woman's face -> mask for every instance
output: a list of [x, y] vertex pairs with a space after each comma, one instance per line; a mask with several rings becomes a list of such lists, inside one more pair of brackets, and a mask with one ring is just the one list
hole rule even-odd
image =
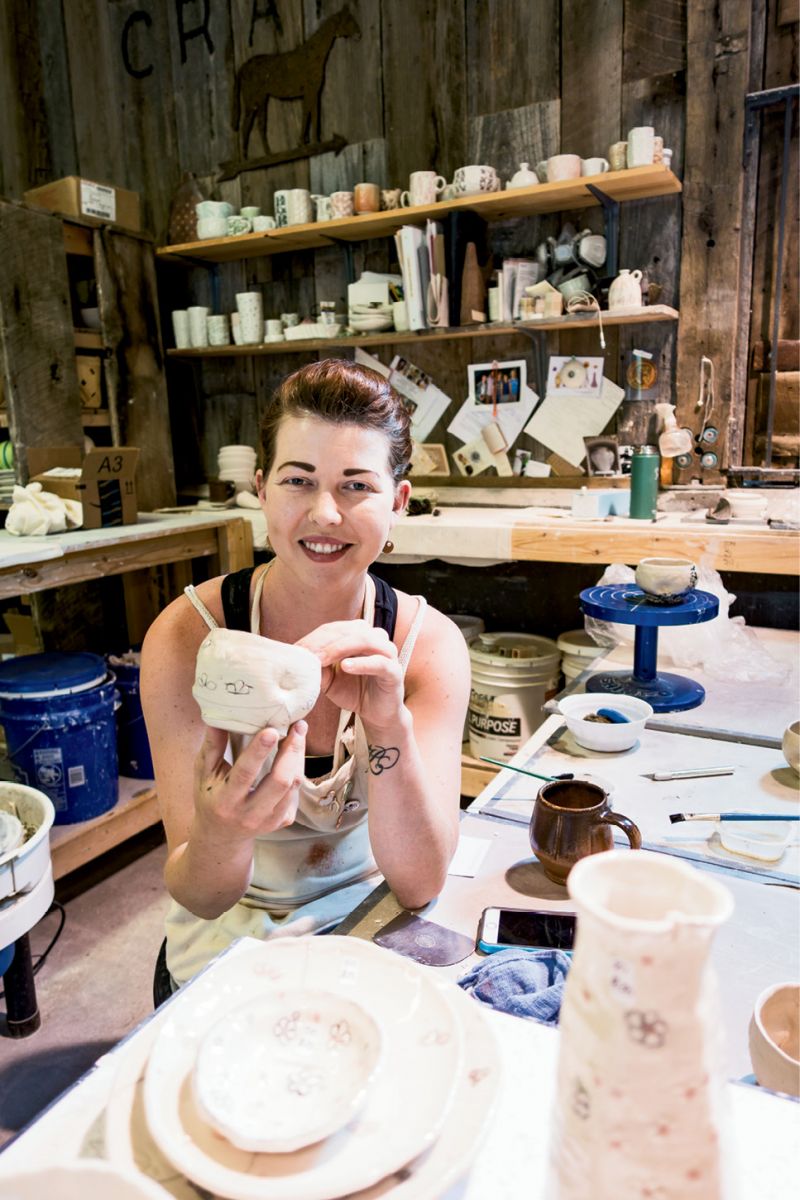
[[389, 444], [383, 432], [363, 428], [353, 423], [333, 423], [314, 416], [288, 416], [282, 420], [276, 436], [274, 462], [265, 479], [259, 480], [259, 493], [267, 518], [269, 538], [277, 557], [300, 572], [322, 568], [334, 578], [343, 573], [365, 571], [380, 553], [388, 533], [407, 503], [411, 486], [405, 481], [396, 486], [389, 468]]

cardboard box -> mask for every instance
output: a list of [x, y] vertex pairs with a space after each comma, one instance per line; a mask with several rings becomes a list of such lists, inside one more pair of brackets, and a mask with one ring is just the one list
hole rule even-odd
[[69, 176], [24, 192], [24, 200], [31, 205], [47, 209], [61, 214], [77, 216], [98, 224], [108, 222], [136, 231], [141, 230], [139, 194], [116, 186], [98, 183], [75, 176]]
[[101, 366], [101, 360], [99, 356], [85, 355], [76, 355], [76, 365], [79, 383], [81, 407], [95, 409], [102, 407]]
[[[96, 448], [83, 457], [78, 447], [32, 447], [28, 449], [29, 481], [41, 483], [43, 488], [63, 498], [77, 500], [83, 504], [83, 528], [88, 529], [137, 523], [137, 503], [135, 485], [135, 471], [140, 449], [131, 447]], [[79, 478], [48, 476], [46, 472], [55, 467], [82, 468]]]

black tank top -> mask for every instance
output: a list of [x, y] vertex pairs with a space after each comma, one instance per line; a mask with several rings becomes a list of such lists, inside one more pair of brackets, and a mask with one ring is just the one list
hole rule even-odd
[[[221, 598], [226, 628], [250, 632], [250, 594], [252, 575], [256, 567], [247, 567], [224, 577], [221, 587]], [[370, 573], [375, 586], [375, 605], [373, 626], [386, 631], [390, 639], [394, 637], [398, 607], [398, 601], [396, 591], [382, 579]], [[330, 771], [333, 765], [333, 755], [327, 756], [306, 756], [306, 774], [311, 778], [320, 777]]]

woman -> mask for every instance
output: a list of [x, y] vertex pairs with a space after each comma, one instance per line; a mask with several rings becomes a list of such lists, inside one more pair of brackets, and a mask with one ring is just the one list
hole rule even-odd
[[[303, 933], [332, 927], [374, 887], [381, 872], [404, 907], [419, 908], [439, 894], [457, 841], [461, 738], [469, 688], [469, 661], [463, 637], [455, 625], [418, 598], [395, 591], [367, 573], [409, 500], [408, 467], [411, 449], [408, 415], [388, 383], [378, 374], [343, 361], [329, 359], [303, 367], [284, 380], [262, 425], [263, 470], [257, 473], [257, 487], [275, 557], [266, 567], [211, 580], [167, 606], [148, 632], [142, 655], [142, 695], [168, 846], [165, 880], [173, 901], [167, 920], [167, 961], [172, 979], [180, 985], [237, 936], [269, 936], [280, 930]], [[322, 692], [307, 718], [290, 728], [267, 775], [257, 783], [260, 770], [279, 738], [269, 728], [249, 739], [227, 733], [204, 727], [191, 692], [198, 648], [214, 622], [305, 647], [320, 657]]]

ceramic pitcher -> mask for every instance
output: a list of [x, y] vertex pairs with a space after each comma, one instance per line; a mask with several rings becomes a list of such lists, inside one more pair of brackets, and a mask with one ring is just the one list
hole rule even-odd
[[560, 1200], [619, 1200], [623, 1197], [651, 1197], [660, 1200], [735, 1200], [736, 1161], [728, 1113], [720, 1013], [715, 980], [708, 961], [713, 933], [733, 912], [732, 895], [710, 874], [658, 853], [611, 851], [582, 859], [572, 870], [567, 884], [578, 915], [576, 944], [561, 1011], [557, 1093], [550, 1151], [550, 1199]]
[[641, 285], [642, 273], [640, 269], [630, 270], [623, 267], [610, 286], [608, 296], [608, 305], [609, 309], [642, 307], [642, 294]]

